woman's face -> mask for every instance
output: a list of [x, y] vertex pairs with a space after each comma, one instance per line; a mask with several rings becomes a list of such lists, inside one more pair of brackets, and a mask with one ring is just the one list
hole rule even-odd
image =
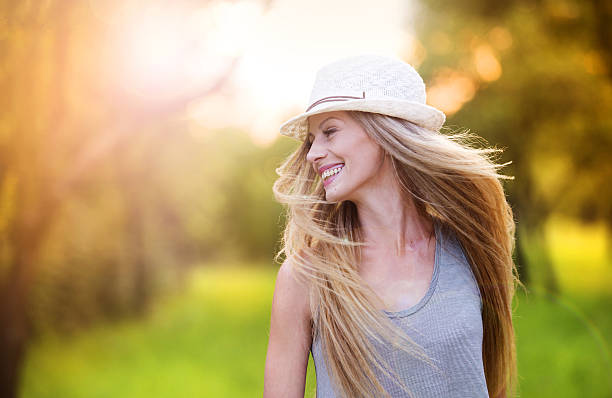
[[322, 178], [327, 201], [336, 202], [347, 200], [358, 201], [365, 194], [372, 192], [377, 184], [377, 176], [384, 160], [384, 153], [381, 147], [372, 140], [361, 126], [344, 111], [335, 111], [314, 115], [308, 118], [309, 126], [308, 141], [312, 144], [306, 157], [308, 161]]

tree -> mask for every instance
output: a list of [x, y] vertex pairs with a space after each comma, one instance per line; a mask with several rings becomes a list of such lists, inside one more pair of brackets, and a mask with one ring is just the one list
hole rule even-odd
[[612, 84], [610, 77], [612, 32], [610, 5], [602, 1], [578, 2], [571, 1], [549, 2], [528, 2], [516, 1], [497, 3], [475, 0], [459, 3], [425, 0], [417, 29], [425, 54], [422, 66], [430, 91], [450, 103], [449, 125], [466, 126], [495, 145], [504, 149], [502, 162], [513, 161], [504, 173], [515, 176], [515, 180], [506, 187], [519, 227], [517, 231], [518, 266], [524, 280], [528, 276], [523, 233], [527, 233], [538, 256], [537, 266], [530, 265], [528, 273], [548, 290], [555, 291], [559, 289], [547, 250], [543, 227], [551, 211], [575, 215], [587, 209], [592, 217], [605, 217], [610, 206], [610, 191], [601, 184], [611, 177], [607, 159], [612, 148], [611, 126]]
[[[115, 170], [120, 170], [119, 186], [126, 194], [128, 236], [133, 246], [141, 248], [132, 253], [131, 263], [136, 271], [137, 285], [137, 307], [145, 308], [147, 298], [143, 252], [142, 199], [134, 189], [145, 178], [147, 165], [162, 141], [155, 138], [167, 130], [154, 128], [183, 110], [189, 102], [219, 91], [233, 71], [239, 57], [229, 58], [224, 70], [215, 78], [196, 83], [186, 89], [149, 97], [135, 95], [124, 87], [110, 70], [109, 55], [106, 40], [113, 25], [95, 15], [92, 2], [51, 1], [42, 6], [9, 1], [1, 1], [2, 29], [9, 36], [0, 42], [0, 52], [3, 57], [0, 84], [3, 94], [0, 98], [0, 207], [2, 211], [0, 234], [2, 272], [0, 279], [0, 397], [16, 397], [19, 373], [32, 331], [28, 313], [30, 295], [42, 260], [39, 254], [49, 232], [57, 222], [63, 207], [75, 196], [96, 184], [111, 160], [116, 160]], [[131, 152], [124, 149], [137, 146], [144, 150], [142, 162], [130, 162]], [[167, 220], [178, 223], [176, 214], [161, 202]]]

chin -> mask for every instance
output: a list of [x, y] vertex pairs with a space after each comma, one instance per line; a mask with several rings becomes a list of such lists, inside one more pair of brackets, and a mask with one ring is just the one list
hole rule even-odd
[[325, 194], [326, 201], [331, 202], [340, 202], [344, 200], [345, 200], [345, 195], [333, 188], [329, 190], [331, 191], [326, 191]]
[[337, 202], [336, 195], [332, 192], [330, 193], [326, 191], [325, 194], [325, 200], [329, 202]]

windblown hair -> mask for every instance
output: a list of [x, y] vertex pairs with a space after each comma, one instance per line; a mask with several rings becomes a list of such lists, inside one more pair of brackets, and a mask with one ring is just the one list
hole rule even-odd
[[[453, 231], [462, 245], [480, 291], [482, 300], [483, 340], [483, 363], [489, 395], [493, 398], [505, 393], [515, 396], [517, 380], [515, 338], [512, 320], [512, 300], [516, 285], [521, 285], [512, 257], [515, 229], [512, 209], [507, 202], [501, 180], [514, 177], [498, 174], [498, 170], [509, 163], [497, 164], [494, 155], [503, 150], [495, 148], [479, 148], [471, 143], [481, 138], [466, 130], [445, 134], [423, 128], [403, 119], [372, 113], [348, 111], [349, 115], [359, 123], [390, 159], [403, 197], [413, 201], [420, 216], [440, 222], [443, 227]], [[389, 344], [435, 367], [424, 351], [374, 305], [377, 296], [363, 281], [358, 273], [364, 241], [355, 204], [349, 200], [336, 203], [326, 201], [322, 181], [312, 166], [305, 160], [311, 144], [306, 140], [283, 163], [276, 171], [279, 176], [273, 188], [276, 199], [286, 207], [286, 225], [277, 261], [284, 255], [309, 287], [313, 337], [321, 340], [324, 356], [338, 396], [353, 397], [389, 397], [376, 375], [381, 373], [390, 377], [411, 396], [410, 392], [374, 347], [374, 342]]]

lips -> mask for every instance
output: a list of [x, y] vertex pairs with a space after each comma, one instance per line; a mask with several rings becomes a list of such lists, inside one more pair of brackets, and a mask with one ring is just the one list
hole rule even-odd
[[318, 171], [321, 176], [325, 170], [338, 166], [343, 165], [345, 164], [340, 162], [338, 163], [330, 164], [320, 167]]
[[323, 186], [326, 188], [335, 181], [335, 179], [339, 178], [339, 174], [341, 173], [344, 168], [344, 165], [338, 165], [340, 166], [335, 166], [327, 169], [327, 170], [323, 172], [322, 178]]
[[323, 172], [321, 176], [324, 181], [340, 172], [343, 168], [344, 166], [343, 164], [339, 164], [328, 168]]

